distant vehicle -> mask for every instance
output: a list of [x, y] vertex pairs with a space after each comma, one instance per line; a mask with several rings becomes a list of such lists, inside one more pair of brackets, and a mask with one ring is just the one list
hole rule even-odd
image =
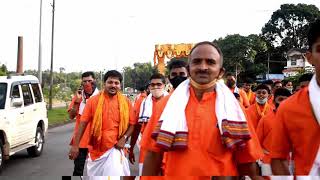
[[19, 76], [0, 76], [0, 173], [6, 161], [12, 155], [19, 151], [27, 149], [28, 154], [33, 157], [40, 156], [43, 150], [45, 135], [47, 132], [48, 127], [47, 110], [40, 84], [37, 77], [29, 75], [23, 75]]

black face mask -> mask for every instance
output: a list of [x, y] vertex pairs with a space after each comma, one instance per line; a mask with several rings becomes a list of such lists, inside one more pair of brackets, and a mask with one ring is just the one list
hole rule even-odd
[[169, 79], [169, 80], [175, 90], [178, 86], [178, 85], [187, 79], [187, 77], [177, 76], [171, 79]]
[[229, 88], [232, 88], [235, 84], [235, 82], [233, 81], [227, 81], [226, 84]]

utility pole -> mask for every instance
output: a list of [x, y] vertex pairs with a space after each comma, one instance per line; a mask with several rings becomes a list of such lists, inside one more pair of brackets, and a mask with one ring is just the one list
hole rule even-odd
[[269, 80], [270, 68], [270, 52], [268, 52], [268, 67], [267, 76], [267, 80]]
[[125, 70], [123, 70], [123, 89], [122, 87], [124, 93], [125, 89]]
[[40, 14], [39, 29], [39, 45], [38, 60], [38, 76], [40, 84], [42, 85], [42, 54], [41, 50], [42, 52], [41, 42], [42, 22], [42, 0], [40, 0]]
[[52, 107], [52, 100], [53, 96], [52, 98], [53, 82], [53, 48], [54, 42], [53, 44], [54, 40], [54, 21], [55, 5], [55, 0], [53, 0], [52, 9], [52, 31], [51, 48], [51, 58], [50, 75], [50, 83], [49, 100], [49, 108], [51, 111]]
[[236, 64], [236, 75], [235, 73], [236, 78], [236, 82], [237, 84], [238, 71], [238, 64]]

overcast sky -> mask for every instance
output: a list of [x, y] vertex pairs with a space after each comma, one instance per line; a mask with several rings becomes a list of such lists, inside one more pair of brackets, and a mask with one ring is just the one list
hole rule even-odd
[[[68, 72], [93, 70], [98, 71], [113, 69], [121, 70], [123, 66], [132, 66], [134, 62], [153, 62], [154, 44], [173, 43], [194, 43], [205, 40], [213, 40], [217, 38], [236, 33], [243, 35], [259, 34], [263, 26], [271, 17], [272, 13], [285, 3], [300, 3], [313, 4], [320, 8], [320, 0], [195, 0], [163, 0], [159, 1], [147, 0], [56, 0], [54, 46], [54, 70], [64, 67]], [[0, 7], [0, 63], [6, 64], [10, 71], [15, 70], [17, 55], [17, 36], [24, 36], [24, 69], [38, 69], [39, 30], [40, 0], [0, 0]], [[51, 4], [52, 0], [43, 0], [42, 33], [42, 52], [43, 70], [50, 68], [51, 39], [51, 19], [52, 11]]]

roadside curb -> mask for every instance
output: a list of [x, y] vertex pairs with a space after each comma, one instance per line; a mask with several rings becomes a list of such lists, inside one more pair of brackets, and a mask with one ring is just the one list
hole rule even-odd
[[71, 123], [74, 123], [75, 121], [75, 119], [71, 119], [73, 120], [66, 120], [62, 122], [48, 125], [48, 129], [50, 129], [61, 126]]

